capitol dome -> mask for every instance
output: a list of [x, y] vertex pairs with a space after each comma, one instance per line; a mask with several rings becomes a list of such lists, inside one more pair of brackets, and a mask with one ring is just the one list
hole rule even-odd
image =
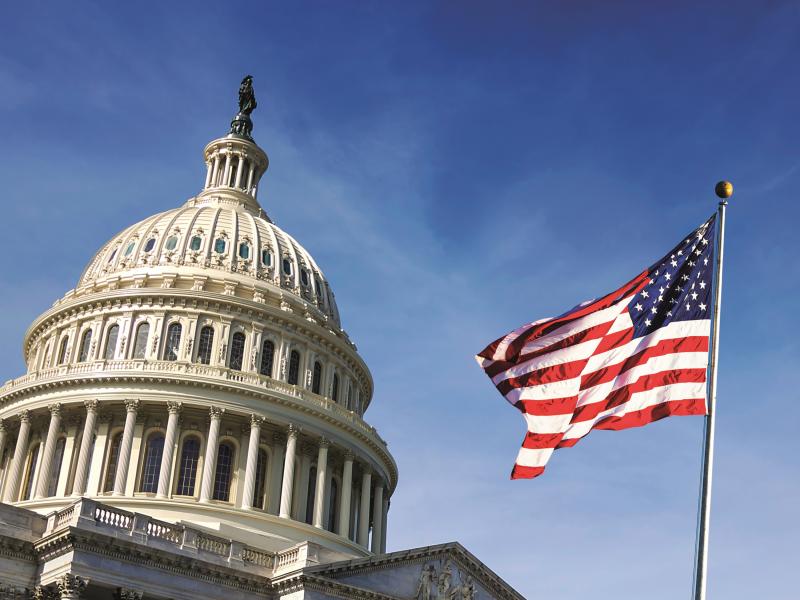
[[204, 147], [206, 174], [200, 193], [180, 205], [140, 221], [112, 237], [90, 260], [76, 285], [33, 322], [22, 340], [28, 373], [0, 387], [0, 491], [3, 501], [42, 514], [61, 514], [80, 497], [103, 503], [95, 519], [123, 523], [140, 513], [148, 516], [147, 534], [169, 538], [177, 529], [191, 527], [201, 532], [198, 543], [213, 549], [225, 537], [246, 544], [242, 556], [264, 561], [309, 540], [329, 554], [328, 559], [362, 557], [385, 551], [389, 499], [397, 484], [397, 467], [382, 438], [363, 418], [372, 399], [373, 383], [369, 370], [342, 327], [332, 288], [316, 261], [295, 239], [272, 223], [257, 201], [258, 186], [269, 165], [266, 153], [252, 140], [249, 112], [243, 108], [232, 121], [231, 132]]

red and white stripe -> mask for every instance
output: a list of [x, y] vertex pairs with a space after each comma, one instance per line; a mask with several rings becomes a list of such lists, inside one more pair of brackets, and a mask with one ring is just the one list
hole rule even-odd
[[708, 319], [672, 322], [643, 337], [634, 339], [634, 328], [628, 311], [630, 302], [649, 281], [646, 273], [642, 273], [624, 286], [601, 299], [582, 305], [560, 317], [541, 320], [522, 327], [497, 340], [476, 357], [497, 388], [525, 417], [528, 429], [512, 473], [512, 478], [531, 478], [540, 475], [555, 449], [574, 445], [593, 429], [619, 430], [643, 425], [673, 415], [706, 415], [706, 377], [710, 323]]

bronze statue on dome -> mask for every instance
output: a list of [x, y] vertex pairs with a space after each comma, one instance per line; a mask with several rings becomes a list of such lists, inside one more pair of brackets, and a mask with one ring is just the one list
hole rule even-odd
[[250, 115], [257, 106], [256, 100], [252, 84], [253, 80], [252, 75], [246, 75], [243, 79], [240, 85], [239, 92], [239, 113], [246, 115]]
[[249, 116], [257, 106], [255, 95], [252, 84], [253, 80], [252, 76], [248, 75], [243, 78], [240, 85], [239, 92], [239, 111], [232, 121], [231, 124], [230, 134], [240, 136], [252, 140], [252, 122]]

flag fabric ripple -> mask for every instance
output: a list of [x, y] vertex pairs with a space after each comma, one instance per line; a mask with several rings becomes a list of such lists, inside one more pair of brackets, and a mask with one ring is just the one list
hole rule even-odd
[[706, 415], [706, 375], [708, 366], [716, 214], [681, 241], [659, 261], [610, 294], [579, 305], [558, 317], [531, 322], [496, 340], [475, 357], [502, 395], [524, 414], [528, 429], [511, 475], [512, 479], [541, 476], [554, 449], [573, 446], [593, 429], [619, 430], [644, 425], [672, 415]]

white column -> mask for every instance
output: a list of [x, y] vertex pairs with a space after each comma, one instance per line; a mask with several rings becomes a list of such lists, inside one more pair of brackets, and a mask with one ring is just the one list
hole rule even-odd
[[349, 537], [352, 487], [352, 476], [354, 454], [349, 450], [345, 452], [343, 469], [341, 498], [339, 512], [338, 528], [337, 532], [340, 536]]
[[207, 503], [211, 500], [218, 448], [221, 417], [223, 410], [217, 407], [211, 407], [209, 412], [210, 416], [210, 422], [205, 455], [200, 497], [199, 501], [202, 503]]
[[120, 496], [124, 495], [126, 485], [135, 425], [136, 425], [136, 417], [140, 404], [138, 400], [125, 400], [126, 414], [126, 419], [123, 434], [120, 446], [113, 492], [113, 496]]
[[253, 181], [255, 169], [255, 164], [252, 160], [250, 163], [247, 180], [247, 186], [246, 190], [250, 193], [252, 190]]
[[251, 415], [251, 422], [250, 435], [248, 445], [247, 462], [246, 466], [244, 487], [242, 503], [242, 508], [246, 510], [251, 509], [254, 495], [254, 491], [261, 429], [264, 419], [255, 415]]
[[381, 554], [386, 554], [386, 543], [388, 527], [388, 514], [389, 504], [388, 489], [387, 494], [383, 496], [382, 523], [382, 531], [380, 549]]
[[281, 490], [281, 484], [284, 467], [284, 457], [286, 445], [286, 439], [284, 435], [276, 432], [273, 436], [272, 459], [270, 462], [270, 485], [269, 490], [268, 513], [276, 515], [279, 513]]
[[171, 474], [174, 455], [174, 449], [181, 406], [181, 402], [167, 401], [168, 419], [163, 450], [158, 482], [157, 493], [157, 498], [167, 498], [169, 495], [170, 473]]
[[241, 154], [238, 161], [237, 170], [235, 181], [235, 188], [241, 188], [241, 183], [242, 179], [243, 169], [245, 161], [244, 157]]
[[[2, 462], [7, 435], [7, 431], [5, 423], [3, 419], [0, 419], [0, 469], [3, 467]], [[0, 474], [0, 485], [2, 485], [2, 477]]]
[[369, 537], [370, 507], [371, 485], [371, 474], [369, 467], [365, 466], [362, 474], [360, 508], [357, 543], [366, 548], [368, 547]]
[[84, 401], [87, 412], [81, 442], [76, 470], [74, 479], [72, 496], [81, 496], [85, 493], [86, 489], [87, 478], [89, 470], [89, 459], [91, 454], [96, 422], [98, 401], [96, 399]]
[[371, 551], [376, 554], [380, 553], [380, 549], [382, 544], [383, 530], [382, 524], [383, 502], [383, 483], [377, 479], [374, 489], [373, 516], [373, 533], [372, 538]]
[[207, 174], [205, 182], [204, 189], [206, 189], [209, 187], [212, 175], [213, 165], [210, 161], [207, 165]]
[[222, 182], [223, 187], [228, 185], [230, 174], [231, 159], [232, 157], [230, 153], [227, 153], [225, 163]]
[[210, 183], [210, 187], [214, 187], [218, 185], [218, 180], [217, 182], [218, 177], [219, 165], [219, 155], [217, 154], [214, 158], [211, 179]]
[[[320, 439], [317, 463], [317, 476], [313, 512], [313, 525], [319, 528], [323, 528], [324, 519], [325, 497], [325, 488], [327, 477], [327, 460], [329, 441], [324, 437]], [[308, 483], [312, 486], [312, 481]]]
[[57, 403], [47, 406], [51, 414], [44, 450], [40, 459], [40, 470], [34, 499], [40, 499], [47, 496], [52, 465], [58, 434], [60, 430], [61, 418], [61, 404]]
[[20, 412], [20, 425], [11, 470], [7, 479], [4, 501], [6, 504], [18, 501], [18, 490], [23, 467], [27, 454], [28, 444], [30, 429], [30, 413], [26, 409]]
[[299, 429], [289, 424], [284, 463], [283, 479], [281, 488], [280, 509], [279, 516], [283, 518], [290, 518], [292, 505], [292, 493], [294, 482], [294, 473], [296, 446], [299, 435]]

